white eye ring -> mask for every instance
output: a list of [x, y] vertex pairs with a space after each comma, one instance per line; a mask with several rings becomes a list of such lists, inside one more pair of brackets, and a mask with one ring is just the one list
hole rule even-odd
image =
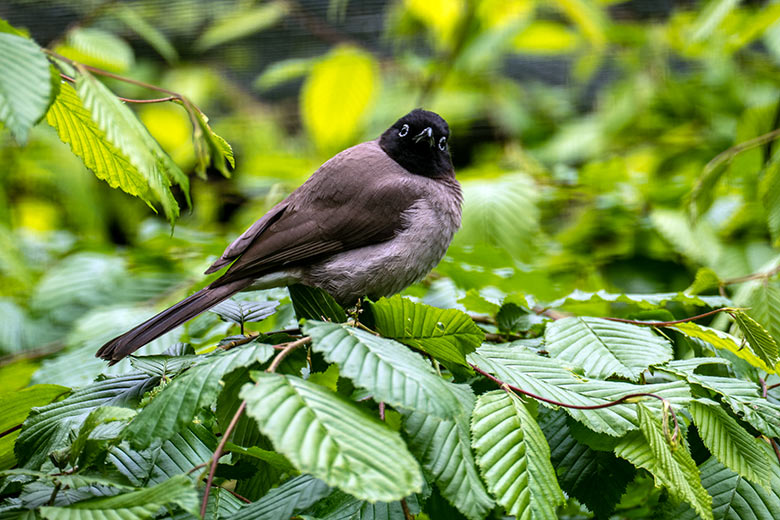
[[404, 124], [398, 134], [401, 137], [403, 137], [407, 135], [409, 131], [409, 126], [408, 124]]
[[447, 139], [446, 136], [442, 136], [438, 143], [438, 146], [441, 151], [445, 151], [446, 149], [446, 143]]

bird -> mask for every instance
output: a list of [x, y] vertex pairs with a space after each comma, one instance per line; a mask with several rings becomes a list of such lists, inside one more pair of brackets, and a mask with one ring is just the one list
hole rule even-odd
[[348, 148], [326, 161], [301, 185], [237, 237], [204, 273], [213, 274], [227, 267], [225, 272], [207, 286], [103, 345], [95, 355], [113, 365], [146, 344], [240, 291], [264, 289], [295, 284], [301, 284], [326, 290], [345, 309], [364, 297], [374, 300], [395, 294], [425, 277], [442, 259], [461, 223], [462, 192], [454, 171], [448, 143], [450, 132], [447, 122], [435, 112], [417, 108], [400, 118], [377, 138]]

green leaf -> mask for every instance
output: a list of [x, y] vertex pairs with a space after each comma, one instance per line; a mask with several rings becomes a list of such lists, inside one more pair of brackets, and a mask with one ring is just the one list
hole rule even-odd
[[217, 439], [213, 433], [202, 425], [193, 423], [186, 429], [174, 435], [170, 439], [147, 450], [139, 451], [132, 449], [127, 441], [111, 447], [106, 460], [136, 486], [147, 486], [163, 482], [177, 475], [188, 474], [193, 481], [199, 477], [198, 472], [188, 473], [191, 469], [209, 461], [217, 445]]
[[0, 32], [0, 91], [0, 120], [11, 132], [17, 141], [22, 144], [26, 142], [30, 129], [43, 117], [50, 103], [51, 86], [49, 63], [39, 46], [31, 40], [18, 35], [6, 32]]
[[[406, 518], [401, 501], [389, 502], [381, 502], [373, 503], [357, 499], [341, 491], [337, 490], [308, 510], [306, 514], [300, 515], [303, 520], [403, 520]], [[411, 495], [405, 499], [410, 514], [414, 517], [420, 510], [416, 495]]]
[[691, 402], [688, 408], [698, 429], [700, 437], [713, 455], [728, 468], [751, 481], [768, 489], [770, 485], [769, 476], [771, 462], [761, 445], [761, 441], [753, 437], [739, 425], [735, 419], [728, 415], [718, 403], [702, 399]]
[[641, 373], [653, 364], [660, 364], [672, 358], [672, 348], [668, 341], [639, 326], [590, 317], [571, 317], [558, 320], [548, 325], [545, 331], [546, 349], [552, 357], [570, 362], [576, 367], [582, 367], [586, 376], [598, 378], [607, 378], [613, 375], [621, 376], [633, 381], [638, 381]]
[[701, 10], [697, 19], [694, 24], [691, 43], [699, 42], [708, 38], [713, 34], [718, 27], [729, 15], [732, 10], [739, 4], [739, 0], [718, 0], [709, 3]]
[[228, 15], [218, 20], [205, 31], [195, 43], [195, 49], [201, 52], [222, 44], [241, 38], [268, 28], [276, 24], [289, 10], [288, 4], [280, 0], [274, 0], [254, 7], [230, 11]]
[[694, 281], [688, 289], [686, 289], [685, 293], [696, 295], [703, 292], [720, 287], [721, 281], [717, 274], [711, 268], [704, 267], [697, 270]]
[[773, 281], [763, 280], [748, 287], [746, 283], [744, 295], [739, 293], [739, 298], [736, 303], [741, 307], [749, 307], [744, 311], [756, 321], [766, 328], [766, 329], [777, 343], [780, 338], [780, 283]]
[[408, 451], [400, 436], [366, 413], [355, 404], [324, 388], [295, 377], [266, 373], [259, 373], [256, 386], [246, 385], [239, 396], [247, 401], [247, 413], [257, 421], [261, 431], [270, 438], [276, 450], [285, 455], [299, 470], [309, 473], [330, 485], [341, 489], [358, 498], [371, 501], [387, 501], [398, 500], [422, 488], [422, 478], [418, 464]]
[[484, 338], [484, 332], [472, 321], [468, 315], [456, 309], [441, 309], [412, 301], [397, 295], [390, 298], [383, 298], [371, 305], [376, 329], [382, 336], [390, 338], [432, 355], [443, 362], [450, 362], [468, 366], [465, 356], [479, 346]]
[[[558, 360], [544, 357], [518, 343], [501, 345], [485, 345], [469, 356], [469, 361], [502, 381], [545, 398], [564, 403], [585, 406], [603, 405], [630, 394], [641, 393], [655, 393], [676, 405], [685, 405], [691, 398], [688, 385], [681, 381], [661, 384], [637, 385], [615, 381], [585, 380], [565, 368]], [[635, 404], [624, 403], [595, 410], [564, 409], [569, 415], [592, 430], [614, 436], [621, 436], [639, 426]], [[662, 405], [657, 399], [639, 398], [660, 417], [662, 412]], [[542, 402], [545, 406], [554, 407], [550, 404]]]
[[764, 327], [742, 311], [735, 311], [729, 314], [731, 314], [751, 348], [760, 359], [765, 362], [768, 367], [775, 367], [780, 359], [780, 348], [775, 340]]
[[47, 122], [57, 130], [61, 140], [69, 145], [72, 152], [83, 160], [85, 165], [100, 179], [106, 181], [112, 188], [119, 188], [131, 195], [137, 196], [149, 204], [154, 196], [151, 192], [146, 178], [127, 158], [124, 154], [107, 140], [105, 134], [92, 120], [90, 112], [84, 108], [75, 90], [69, 84], [62, 84], [58, 95], [46, 116]]
[[70, 457], [71, 465], [76, 466], [78, 461], [80, 467], [87, 466], [83, 458], [79, 459], [90, 441], [90, 436], [97, 427], [101, 425], [113, 422], [120, 422], [125, 423], [135, 416], [137, 412], [131, 409], [112, 406], [102, 406], [94, 410], [87, 416], [70, 448]]
[[711, 344], [713, 347], [731, 352], [738, 357], [746, 361], [750, 364], [767, 372], [774, 373], [774, 369], [769, 367], [765, 362], [754, 353], [750, 347], [744, 347], [739, 339], [723, 331], [689, 322], [671, 325], [670, 327], [681, 332], [687, 336], [699, 339]]
[[220, 316], [223, 320], [242, 325], [248, 322], [259, 322], [275, 313], [277, 307], [280, 302], [263, 302], [239, 301], [232, 299], [226, 299], [208, 310]]
[[445, 420], [419, 412], [404, 412], [404, 426], [409, 438], [410, 449], [422, 463], [425, 470], [437, 484], [442, 495], [470, 520], [482, 520], [495, 505], [488, 494], [480, 477], [471, 447], [470, 420], [475, 401], [473, 391], [467, 385], [456, 385], [457, 394], [463, 411], [455, 419]]
[[196, 108], [185, 105], [189, 112], [193, 113], [198, 124], [193, 133], [193, 139], [197, 160], [196, 169], [196, 173], [200, 176], [205, 179], [207, 166], [211, 164], [227, 178], [231, 176], [227, 166], [229, 164], [231, 168], [235, 168], [235, 160], [232, 148], [226, 140], [214, 132], [208, 122], [208, 118]]
[[526, 261], [531, 261], [539, 248], [540, 240], [539, 209], [537, 208], [538, 190], [532, 178], [524, 173], [503, 174], [495, 179], [483, 178], [477, 180], [463, 182], [464, 203], [463, 207], [462, 228], [455, 236], [453, 245], [477, 247], [487, 244], [506, 250], [514, 257]]
[[301, 90], [300, 111], [304, 125], [319, 150], [323, 153], [328, 154], [340, 150], [353, 143], [378, 88], [380, 79], [375, 58], [370, 54], [355, 47], [339, 46], [330, 51], [326, 57], [314, 65]]
[[280, 520], [290, 518], [294, 512], [304, 510], [313, 505], [322, 498], [331, 493], [331, 488], [322, 481], [310, 475], [301, 475], [285, 482], [272, 490], [258, 501], [245, 505], [230, 518], [234, 520]]
[[122, 5], [116, 11], [116, 16], [147, 43], [152, 47], [170, 64], [177, 62], [179, 57], [175, 48], [164, 34], [144, 19], [132, 8]]
[[[780, 472], [778, 464], [772, 464], [769, 476], [773, 482], [771, 491], [750, 482], [721, 464], [714, 456], [700, 466], [702, 484], [713, 497], [712, 509], [716, 520], [775, 520], [780, 509]], [[670, 520], [699, 520], [697, 513], [686, 504], [682, 504], [677, 508], [671, 511], [664, 517]]]
[[[13, 390], [0, 393], [0, 432], [5, 432], [24, 422], [32, 408], [45, 405], [70, 392], [69, 388], [62, 386], [45, 384], [47, 385], [35, 385], [17, 391]], [[0, 438], [0, 470], [12, 467], [16, 461], [13, 450], [14, 443], [19, 435], [19, 431], [8, 434]]]
[[249, 456], [268, 463], [286, 472], [294, 473], [296, 470], [294, 466], [281, 454], [254, 446], [246, 448], [230, 442], [227, 442], [225, 446], [226, 451], [243, 455]]
[[724, 402], [733, 410], [736, 415], [749, 423], [756, 429], [769, 437], [780, 437], [780, 423], [778, 419], [780, 415], [780, 405], [770, 402], [761, 396], [760, 387], [755, 383], [735, 378], [700, 375], [693, 373], [694, 367], [686, 366], [686, 362], [674, 361], [655, 369], [676, 374], [693, 384], [698, 385], [719, 394]]
[[[562, 410], [548, 411], [540, 414], [539, 424], [547, 439], [551, 453], [550, 460], [556, 472], [560, 486], [567, 494], [576, 498], [596, 514], [596, 518], [609, 518], [625, 492], [629, 483], [634, 480], [636, 471], [630, 463], [615, 456], [611, 450], [618, 441], [609, 436], [610, 451], [603, 451], [582, 443], [573, 436], [571, 427], [581, 424], [574, 421]], [[584, 427], [580, 428], [597, 435]]]
[[558, 484], [555, 472], [550, 462], [550, 450], [544, 435], [536, 422], [517, 397], [500, 389], [480, 395], [472, 416], [471, 430], [478, 463], [489, 489], [509, 515], [537, 519], [557, 519], [556, 506], [565, 504], [565, 498]]
[[699, 471], [687, 448], [684, 444], [673, 450], [667, 441], [660, 421], [652, 415], [644, 405], [637, 403], [637, 410], [641, 431], [628, 433], [615, 448], [616, 455], [627, 460], [639, 468], [647, 469], [653, 476], [657, 486], [664, 486], [671, 495], [690, 504], [704, 520], [713, 520], [712, 498], [702, 486]]
[[665, 305], [671, 302], [676, 302], [688, 305], [715, 307], [729, 306], [733, 303], [727, 298], [719, 296], [699, 296], [682, 292], [672, 293], [637, 294], [623, 293], [609, 293], [603, 289], [596, 292], [587, 292], [576, 290], [566, 296], [549, 304], [550, 307], [558, 308], [581, 304], [585, 304], [605, 302], [614, 303], [625, 303], [637, 305], [640, 309], [654, 309]]
[[139, 413], [126, 430], [126, 437], [135, 448], [146, 448], [154, 441], [169, 439], [172, 435], [186, 427], [202, 407], [209, 406], [215, 402], [218, 394], [222, 388], [221, 380], [225, 375], [238, 368], [266, 362], [273, 354], [273, 349], [269, 345], [257, 344], [241, 348], [236, 348], [229, 351], [217, 351], [207, 356], [197, 365], [177, 377], [145, 407]]
[[347, 321], [347, 316], [343, 308], [324, 290], [299, 284], [295, 284], [288, 287], [295, 312], [298, 319], [328, 320], [338, 323], [342, 323]]
[[77, 81], [77, 90], [85, 108], [90, 112], [92, 119], [104, 133], [106, 139], [127, 158], [130, 163], [143, 175], [154, 197], [162, 206], [168, 220], [172, 222], [179, 216], [179, 207], [170, 190], [172, 184], [178, 184], [187, 195], [189, 191], [189, 180], [176, 164], [163, 150], [127, 106], [120, 102], [112, 92], [84, 69], [80, 66]]
[[123, 40], [110, 32], [92, 27], [75, 27], [67, 32], [65, 43], [57, 46], [54, 50], [61, 55], [77, 62], [115, 72], [122, 72], [127, 70], [134, 64], [134, 56], [132, 48]]
[[375, 400], [410, 410], [420, 411], [445, 418], [452, 417], [460, 412], [459, 402], [453, 393], [450, 384], [440, 377], [428, 362], [419, 355], [397, 342], [377, 336], [347, 325], [308, 321], [304, 327], [304, 332], [312, 337], [314, 350], [323, 354], [326, 360], [339, 366], [341, 375], [352, 380], [355, 385], [370, 392]]
[[70, 433], [81, 425], [91, 411], [101, 406], [124, 406], [136, 403], [143, 394], [154, 386], [157, 380], [142, 374], [129, 375], [101, 380], [78, 390], [65, 399], [40, 408], [34, 408], [25, 422], [15, 446], [16, 457], [21, 466], [29, 468], [39, 468], [52, 451], [65, 447]]
[[289, 81], [297, 79], [309, 73], [314, 63], [313, 59], [305, 58], [295, 58], [272, 62], [261, 74], [257, 76], [253, 82], [253, 86], [257, 89], [262, 90], [267, 90], [273, 88]]
[[771, 160], [766, 169], [759, 183], [759, 196], [766, 214], [767, 226], [776, 247], [780, 242], [780, 157], [774, 156]]
[[160, 508], [167, 504], [175, 504], [194, 514], [198, 513], [198, 496], [192, 483], [185, 475], [179, 475], [153, 487], [107, 497], [102, 497], [81, 501], [66, 507], [41, 507], [40, 512], [42, 517], [48, 520], [106, 520], [118, 518], [125, 520], [140, 520], [154, 517]]
[[723, 247], [711, 226], [704, 219], [693, 225], [690, 221], [682, 212], [669, 209], [654, 209], [651, 214], [651, 220], [658, 233], [669, 242], [673, 248], [687, 258], [699, 264], [718, 270], [717, 262], [723, 251]]

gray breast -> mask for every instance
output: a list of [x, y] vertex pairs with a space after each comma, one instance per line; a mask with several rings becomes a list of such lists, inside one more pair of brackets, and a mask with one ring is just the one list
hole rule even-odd
[[397, 293], [424, 277], [437, 265], [444, 255], [456, 231], [460, 227], [461, 209], [460, 185], [453, 179], [433, 179], [415, 176], [414, 181], [420, 183], [420, 196], [404, 213], [405, 227], [390, 240], [337, 254], [305, 270], [304, 283], [325, 289], [344, 305], [350, 305], [360, 297], [365, 296], [375, 299]]

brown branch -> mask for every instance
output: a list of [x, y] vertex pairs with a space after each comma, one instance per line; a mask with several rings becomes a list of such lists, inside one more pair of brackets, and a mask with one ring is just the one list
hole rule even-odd
[[[202, 518], [205, 517], [208, 499], [219, 460], [224, 453], [224, 449], [227, 442], [245, 409], [247, 404], [245, 399], [239, 406], [224, 433], [208, 464], [210, 466], [200, 512]], [[275, 372], [283, 359], [296, 349], [311, 342], [311, 338], [307, 336], [296, 341], [286, 344], [285, 348], [277, 353], [266, 372], [271, 373]]]
[[[181, 100], [181, 96], [176, 96], [172, 95], [167, 97], [162, 98], [146, 99], [136, 99], [128, 98], [117, 96], [118, 99], [125, 102], [140, 104], [145, 104], [165, 102], [170, 101], [177, 100]], [[59, 73], [60, 77], [67, 81], [71, 83], [76, 83], [76, 79], [69, 76], [63, 73]]]
[[776, 388], [780, 387], [780, 383], [777, 383], [767, 386], [767, 391], [770, 391]]
[[413, 516], [411, 514], [405, 499], [401, 499], [400, 502], [403, 512], [405, 520], [413, 520]]
[[644, 326], [663, 327], [693, 321], [722, 312], [733, 312], [735, 309], [727, 307], [723, 307], [695, 316], [683, 319], [671, 321], [663, 321], [655, 322], [634, 320], [612, 317], [604, 317], [601, 319], [618, 322]]
[[251, 342], [255, 340], [259, 336], [259, 332], [253, 332], [243, 338], [231, 341], [219, 347], [224, 350], [228, 350], [237, 346], [243, 345]]
[[228, 492], [240, 500], [248, 504], [253, 502], [252, 501], [241, 495], [230, 489], [220, 487], [220, 489], [222, 489]]
[[641, 397], [651, 397], [661, 401], [668, 406], [674, 422], [674, 431], [671, 440], [675, 440], [679, 431], [679, 424], [675, 412], [669, 404], [668, 400], [656, 394], [643, 392], [637, 393], [627, 394], [616, 400], [596, 405], [578, 405], [566, 403], [543, 397], [539, 395], [509, 384], [501, 380], [489, 373], [481, 369], [474, 364], [470, 363], [470, 366], [478, 373], [486, 377], [497, 384], [504, 390], [509, 390], [546, 403], [566, 408], [584, 410], [593, 410], [607, 408], [621, 404], [630, 399]]
[[778, 442], [774, 439], [770, 439], [770, 443], [774, 451], [779, 463], [780, 463], [780, 447], [778, 447]]
[[721, 287], [727, 285], [742, 283], [749, 281], [763, 279], [768, 279], [780, 273], [780, 264], [774, 268], [768, 271], [764, 272], [759, 272], [739, 277], [729, 279], [721, 281], [720, 284]]

